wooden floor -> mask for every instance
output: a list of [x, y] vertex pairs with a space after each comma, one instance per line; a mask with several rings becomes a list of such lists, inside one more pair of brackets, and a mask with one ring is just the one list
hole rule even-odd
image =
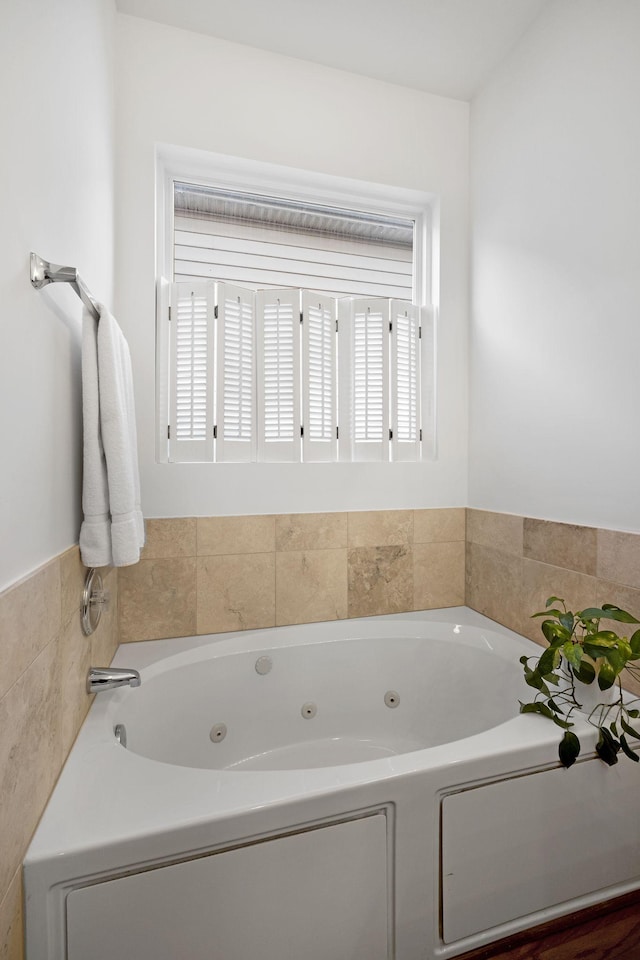
[[636, 892], [599, 906], [540, 926], [489, 946], [465, 954], [457, 960], [640, 960], [640, 895]]

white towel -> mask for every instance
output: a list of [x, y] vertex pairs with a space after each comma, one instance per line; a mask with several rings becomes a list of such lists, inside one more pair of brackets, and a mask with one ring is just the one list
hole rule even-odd
[[128, 345], [117, 323], [106, 308], [100, 305], [100, 322], [86, 311], [83, 322], [82, 357], [84, 466], [82, 499], [84, 517], [79, 538], [82, 561], [87, 566], [125, 566], [138, 562], [144, 541], [144, 524], [140, 504], [140, 492], [132, 372]]

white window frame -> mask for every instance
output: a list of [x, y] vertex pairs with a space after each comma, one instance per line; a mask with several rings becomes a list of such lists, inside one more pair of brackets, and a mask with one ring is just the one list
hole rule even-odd
[[436, 457], [435, 415], [435, 324], [438, 266], [438, 251], [434, 239], [437, 214], [437, 197], [426, 192], [350, 179], [235, 157], [161, 144], [156, 146], [156, 275], [157, 279], [156, 318], [156, 461], [169, 463], [167, 436], [169, 397], [167, 358], [169, 351], [167, 323], [161, 322], [166, 315], [169, 284], [173, 279], [174, 235], [174, 182], [188, 182], [204, 186], [258, 194], [393, 217], [403, 217], [414, 221], [412, 301], [422, 309], [431, 308], [433, 319], [428, 336], [423, 332], [423, 366], [426, 359], [428, 370], [423, 369], [423, 378], [432, 384], [431, 398], [427, 398], [429, 422], [432, 428], [430, 437], [425, 437], [422, 460]]

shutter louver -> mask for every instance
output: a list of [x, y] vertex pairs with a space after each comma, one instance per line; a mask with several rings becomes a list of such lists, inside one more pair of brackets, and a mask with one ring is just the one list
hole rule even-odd
[[413, 461], [420, 459], [420, 368], [419, 309], [415, 306], [397, 301], [391, 301], [391, 384], [392, 460]]
[[303, 452], [305, 461], [332, 461], [336, 459], [337, 449], [337, 381], [336, 358], [336, 302], [333, 298], [310, 292], [304, 291], [302, 295], [303, 338], [302, 346], [303, 358], [303, 419], [304, 425]]
[[262, 461], [299, 461], [301, 453], [300, 428], [300, 292], [296, 290], [278, 290], [274, 291], [259, 291], [256, 296], [257, 355], [258, 427], [258, 459]]
[[358, 461], [388, 460], [389, 440], [389, 320], [390, 314], [389, 301], [368, 299], [352, 301], [352, 401], [353, 459]]
[[186, 462], [213, 460], [213, 410], [215, 287], [214, 283], [201, 282], [193, 284], [181, 283], [173, 284], [171, 302], [170, 363], [170, 416], [169, 461]]
[[221, 461], [250, 461], [255, 459], [256, 447], [255, 347], [255, 294], [249, 290], [220, 282], [217, 286], [218, 294], [218, 338], [217, 443], [216, 460]]

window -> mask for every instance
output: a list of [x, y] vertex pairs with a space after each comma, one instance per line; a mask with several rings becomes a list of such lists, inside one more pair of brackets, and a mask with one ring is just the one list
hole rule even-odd
[[421, 460], [431, 455], [434, 437], [433, 397], [434, 325], [425, 282], [429, 274], [424, 256], [428, 227], [428, 208], [362, 199], [348, 205], [340, 195], [313, 197], [272, 183], [259, 190], [244, 183], [217, 183], [165, 173], [165, 218], [161, 217], [162, 281], [158, 320], [159, 342], [161, 459], [178, 462], [323, 461]]

